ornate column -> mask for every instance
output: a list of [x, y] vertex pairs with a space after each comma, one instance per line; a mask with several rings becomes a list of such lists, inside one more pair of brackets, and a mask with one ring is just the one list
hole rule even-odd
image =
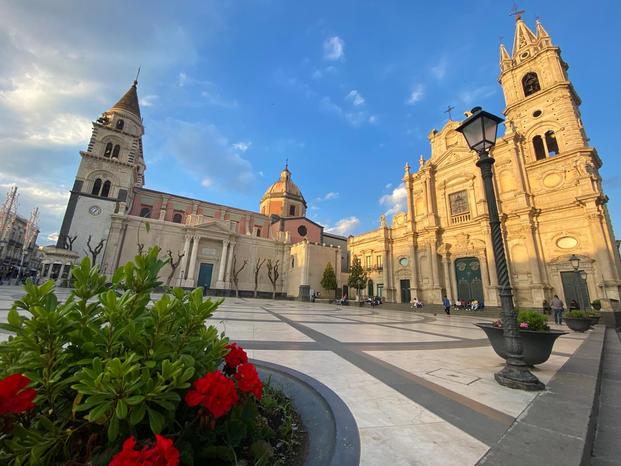
[[187, 278], [187, 286], [191, 287], [195, 287], [195, 279], [196, 263], [200, 238], [200, 236], [196, 235], [193, 238], [193, 243], [191, 256]]
[[412, 297], [416, 297], [420, 298], [419, 278], [416, 248], [413, 243], [410, 247], [410, 254], [412, 279], [411, 286], [412, 293]]
[[225, 269], [225, 274], [224, 281], [226, 282], [226, 286], [230, 288], [231, 282], [230, 284], [231, 278], [231, 270], [233, 258], [233, 256], [235, 244], [234, 242], [230, 242], [229, 244], [228, 257]]
[[[435, 239], [430, 242], [429, 251], [431, 260], [432, 280], [432, 299], [441, 300], [441, 285], [439, 277], [439, 269], [436, 240]], [[435, 301], [430, 300], [430, 303]]]
[[443, 256], [442, 262], [443, 264], [443, 268], [445, 279], [445, 287], [447, 295], [452, 304], [454, 300], [453, 290], [451, 282], [452, 282], [450, 272], [450, 260], [447, 253], [447, 255]]
[[184, 250], [184, 254], [179, 268], [179, 275], [178, 280], [179, 286], [183, 286], [186, 275], [187, 264], [188, 262], [188, 257], [190, 253], [190, 247], [191, 235], [187, 234], [185, 236]]
[[223, 240], [222, 245], [222, 250], [220, 262], [218, 271], [218, 275], [216, 287], [223, 287], [226, 263], [226, 253], [229, 246], [230, 242], [229, 240]]

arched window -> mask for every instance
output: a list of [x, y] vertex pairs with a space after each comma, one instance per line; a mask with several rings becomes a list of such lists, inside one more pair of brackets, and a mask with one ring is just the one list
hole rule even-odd
[[531, 95], [535, 93], [541, 89], [538, 78], [537, 74], [533, 72], [528, 72], [522, 79], [522, 84], [525, 96], [526, 97]]
[[101, 197], [108, 197], [110, 193], [111, 183], [109, 180], [103, 183], [103, 186], [101, 192]]
[[559, 153], [559, 149], [556, 137], [554, 131], [550, 130], [545, 133], [545, 141], [547, 148], [548, 156], [552, 157]]
[[118, 145], [115, 145], [112, 153], [112, 158], [117, 158], [119, 157], [120, 149], [120, 145], [116, 144]]
[[182, 221], [183, 217], [181, 213], [174, 213], [172, 221], [175, 223], [182, 223]]
[[95, 195], [99, 195], [101, 189], [102, 181], [100, 178], [97, 178], [94, 183], [93, 186], [91, 194]]
[[124, 125], [124, 120], [120, 119], [116, 121], [116, 129], [121, 130], [123, 129]]
[[533, 145], [535, 153], [536, 159], [537, 160], [542, 160], [546, 158], [546, 153], [544, 145], [541, 136], [538, 135], [533, 138]]
[[106, 146], [104, 154], [105, 157], [110, 157], [111, 154], [113, 149], [113, 144], [110, 142], [106, 144]]
[[290, 206], [289, 213], [290, 216], [295, 216], [296, 210], [295, 206], [291, 205], [293, 206]]
[[143, 218], [150, 218], [151, 216], [152, 207], [150, 206], [142, 206], [140, 211], [140, 215], [139, 216]]

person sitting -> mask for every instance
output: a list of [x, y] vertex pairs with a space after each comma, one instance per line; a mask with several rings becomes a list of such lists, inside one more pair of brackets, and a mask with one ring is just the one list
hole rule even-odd
[[575, 299], [572, 299], [569, 305], [569, 310], [579, 310], [579, 305]]
[[337, 304], [338, 304], [342, 305], [347, 303], [347, 294], [346, 294], [342, 296], [343, 297], [337, 300]]
[[545, 314], [551, 314], [552, 309], [550, 303], [545, 299], [544, 298], [542, 305], [544, 315]]
[[478, 310], [479, 308], [479, 304], [477, 299], [476, 298], [472, 300], [471, 305], [471, 310], [474, 311]]
[[459, 299], [457, 299], [454, 304], [454, 307], [457, 309], [461, 309], [462, 307], [462, 301]]

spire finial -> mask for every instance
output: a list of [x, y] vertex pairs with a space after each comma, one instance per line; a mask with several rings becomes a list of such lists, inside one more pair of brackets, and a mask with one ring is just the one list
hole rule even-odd
[[138, 82], [139, 75], [141, 70], [141, 65], [139, 65], [136, 76], [134, 82], [133, 86], [137, 86]]
[[521, 20], [521, 17], [524, 12], [525, 14], [525, 10], [520, 10], [519, 7], [515, 1], [513, 1], [513, 7], [509, 14], [511, 16], [515, 16], [515, 18], [516, 22]]
[[454, 106], [448, 105], [447, 110], [444, 111], [444, 113], [448, 113], [448, 117], [449, 121], [452, 120], [452, 116], [451, 112], [456, 108]]
[[288, 170], [288, 158], [286, 158], [285, 163], [285, 170]]

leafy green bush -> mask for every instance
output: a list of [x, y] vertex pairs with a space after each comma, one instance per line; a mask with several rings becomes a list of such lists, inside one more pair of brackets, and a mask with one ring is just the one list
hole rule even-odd
[[598, 299], [596, 299], [591, 302], [591, 306], [592, 306], [594, 310], [598, 311], [600, 310], [602, 306], [601, 305], [601, 301]]
[[[264, 388], [242, 349], [233, 345], [214, 326], [206, 327], [205, 322], [221, 302], [204, 301], [201, 288], [188, 292], [177, 288], [151, 303], [151, 294], [160, 284], [158, 274], [166, 262], [159, 259], [159, 248], [153, 248], [117, 270], [108, 287], [105, 279], [86, 257], [72, 272], [75, 287], [65, 302], [58, 302], [52, 280], [40, 286], [27, 282], [25, 296], [16, 302], [8, 315], [8, 322], [0, 327], [15, 334], [0, 346], [0, 378], [15, 374], [23, 374], [37, 394], [33, 407], [24, 413], [0, 412], [0, 463], [14, 465], [79, 464], [106, 465], [115, 454], [119, 457], [133, 449], [136, 438], [147, 452], [165, 448], [185, 464], [206, 464], [196, 460], [211, 458], [233, 459], [243, 449], [246, 456], [265, 463], [272, 453], [269, 447], [262, 448], [265, 436], [275, 435], [271, 430], [262, 428], [266, 423], [256, 408]], [[209, 378], [218, 380], [229, 388], [227, 395], [231, 402], [225, 412], [214, 414], [204, 396], [224, 386], [208, 385]], [[241, 360], [223, 367], [223, 359], [235, 353]], [[161, 433], [175, 441], [158, 436], [156, 446], [150, 447], [153, 436]]]
[[565, 317], [566, 318], [575, 318], [579, 319], [584, 318], [588, 318], [588, 316], [586, 312], [578, 310], [568, 311]]
[[547, 323], [547, 317], [539, 312], [532, 310], [521, 310], [518, 314], [518, 323], [521, 329], [526, 329], [536, 331], [546, 331], [550, 329]]

